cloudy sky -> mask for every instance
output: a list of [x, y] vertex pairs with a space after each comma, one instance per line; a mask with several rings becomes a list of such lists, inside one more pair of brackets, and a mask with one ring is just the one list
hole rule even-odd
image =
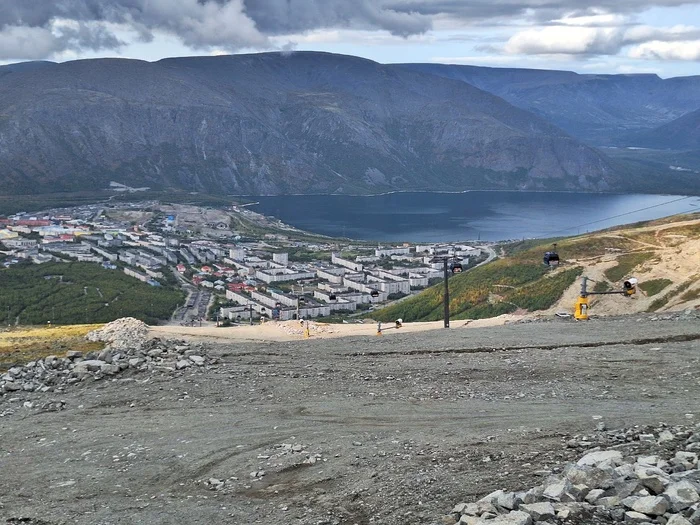
[[383, 62], [432, 62], [572, 70], [583, 73], [629, 73], [652, 72], [664, 77], [700, 74], [700, 0], [598, 0], [586, 3], [575, 0], [0, 0], [0, 63], [42, 59], [59, 61], [98, 57], [123, 57], [153, 60], [173, 56], [234, 53], [279, 50], [317, 50], [356, 55]]

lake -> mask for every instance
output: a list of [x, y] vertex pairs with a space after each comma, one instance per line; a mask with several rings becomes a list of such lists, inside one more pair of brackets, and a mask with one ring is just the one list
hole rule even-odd
[[499, 240], [574, 235], [617, 225], [658, 218], [685, 212], [700, 211], [700, 198], [662, 195], [581, 194], [569, 193], [474, 191], [462, 193], [394, 193], [371, 196], [330, 195], [247, 197], [257, 203], [249, 208], [259, 213], [274, 216], [286, 223], [307, 231], [337, 237], [370, 240], [416, 242], [478, 240], [495, 241]]

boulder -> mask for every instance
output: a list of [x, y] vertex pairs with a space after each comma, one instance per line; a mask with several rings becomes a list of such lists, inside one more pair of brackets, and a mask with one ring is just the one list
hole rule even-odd
[[631, 509], [634, 511], [649, 515], [660, 516], [664, 514], [669, 508], [669, 502], [664, 497], [658, 496], [647, 496], [638, 498], [631, 505]]
[[178, 360], [176, 364], [176, 368], [177, 370], [181, 370], [189, 367], [192, 366], [192, 362], [188, 360]]
[[666, 525], [692, 525], [692, 523], [682, 516], [678, 514], [675, 514], [670, 517], [667, 522]]
[[694, 484], [686, 480], [681, 481], [669, 484], [663, 494], [670, 503], [672, 512], [679, 512], [688, 508], [700, 501], [700, 498]]
[[516, 496], [515, 492], [503, 492], [495, 498], [495, 505], [504, 509], [511, 510], [516, 509], [518, 504], [521, 501]]
[[74, 371], [79, 372], [83, 370], [85, 371], [94, 372], [100, 371], [102, 368], [102, 366], [106, 364], [104, 361], [98, 360], [86, 360], [80, 362], [75, 365]]
[[554, 518], [557, 515], [554, 507], [550, 502], [544, 502], [542, 503], [526, 504], [520, 505], [519, 510], [525, 512], [531, 516], [534, 521], [543, 521]]
[[489, 525], [532, 525], [533, 521], [530, 515], [521, 511], [512, 511], [507, 514], [498, 516], [491, 520], [482, 520], [482, 523], [485, 523]]
[[106, 363], [101, 366], [101, 372], [107, 375], [114, 375], [120, 372], [121, 369], [119, 365], [115, 364]]
[[622, 460], [623, 456], [621, 452], [617, 450], [604, 450], [589, 453], [582, 457], [576, 464], [578, 466], [596, 466], [607, 463], [619, 464]]
[[566, 478], [574, 485], [585, 485], [590, 488], [607, 488], [611, 482], [611, 478], [609, 474], [603, 470], [599, 469], [595, 467], [575, 465], [565, 471]]
[[647, 516], [645, 514], [633, 511], [628, 511], [624, 513], [624, 519], [625, 523], [648, 523], [652, 520]]
[[205, 361], [205, 360], [202, 356], [198, 355], [190, 355], [189, 358], [195, 365], [199, 366], [203, 366]]
[[575, 498], [570, 493], [572, 489], [572, 483], [567, 479], [565, 479], [546, 486], [543, 493], [543, 497], [547, 499], [559, 502], [575, 501]]

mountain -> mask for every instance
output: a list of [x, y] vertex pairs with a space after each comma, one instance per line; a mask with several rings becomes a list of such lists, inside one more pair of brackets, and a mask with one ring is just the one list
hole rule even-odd
[[102, 189], [112, 180], [132, 186], [230, 194], [361, 193], [397, 190], [530, 189], [586, 190], [624, 190], [628, 184], [600, 152], [582, 144], [551, 123], [467, 83], [353, 57], [306, 52], [167, 59], [155, 63], [116, 59], [83, 60], [58, 64], [43, 62], [0, 67], [0, 177], [5, 193], [23, 194]]
[[626, 141], [630, 134], [644, 130], [651, 130], [670, 122], [692, 111], [700, 109], [700, 76], [683, 77], [664, 79], [648, 74], [622, 75], [583, 75], [571, 72], [433, 64], [400, 64], [403, 68], [461, 81], [496, 95], [516, 106], [534, 113], [560, 127], [573, 136], [594, 146], [614, 146]]
[[641, 146], [653, 148], [664, 148], [674, 150], [700, 150], [700, 110], [696, 110], [657, 128], [651, 131], [637, 134], [631, 137], [628, 141], [630, 145]]

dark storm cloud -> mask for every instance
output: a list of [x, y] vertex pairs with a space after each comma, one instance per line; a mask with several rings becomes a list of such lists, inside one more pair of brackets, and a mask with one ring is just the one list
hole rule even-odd
[[546, 23], [566, 15], [582, 15], [603, 11], [622, 14], [637, 13], [652, 6], [676, 6], [698, 3], [679, 0], [598, 0], [582, 9], [580, 0], [0, 0], [0, 58], [41, 58], [60, 51], [91, 49], [117, 49], [122, 43], [114, 33], [116, 27], [130, 29], [140, 41], [150, 41], [155, 31], [177, 36], [185, 45], [196, 49], [221, 48], [233, 51], [244, 47], [269, 48], [268, 36], [298, 33], [319, 29], [344, 28], [376, 30], [380, 29], [403, 36], [423, 33], [431, 28], [436, 19], [478, 23], [506, 24], [517, 18], [539, 23]]
[[281, 34], [333, 27], [350, 27], [384, 29], [402, 36], [421, 33], [431, 28], [432, 20], [430, 16], [416, 11], [387, 7], [382, 0], [245, 0], [246, 12], [256, 23], [261, 30], [269, 34]]

